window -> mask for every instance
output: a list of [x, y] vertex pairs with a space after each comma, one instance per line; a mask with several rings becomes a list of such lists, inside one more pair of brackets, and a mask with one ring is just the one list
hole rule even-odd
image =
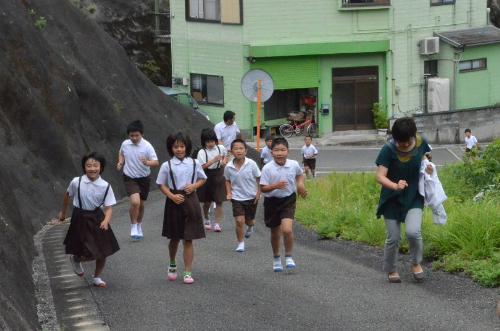
[[186, 20], [191, 21], [198, 21], [228, 24], [234, 24], [238, 25], [242, 24], [242, 0], [186, 0]]
[[199, 103], [203, 104], [224, 105], [224, 85], [222, 76], [207, 75], [199, 74], [191, 74], [191, 94], [194, 99]]
[[448, 5], [450, 5], [455, 4], [455, 0], [431, 0], [431, 6]]
[[463, 73], [464, 72], [469, 72], [473, 71], [486, 70], [487, 68], [487, 59], [485, 58], [481, 58], [483, 59], [478, 59], [462, 61], [459, 62], [459, 72]]
[[424, 76], [427, 77], [434, 77], [438, 76], [438, 60], [426, 60], [428, 61], [424, 61]]
[[390, 0], [342, 0], [342, 6], [345, 7], [354, 7], [373, 6], [387, 6], [391, 5]]

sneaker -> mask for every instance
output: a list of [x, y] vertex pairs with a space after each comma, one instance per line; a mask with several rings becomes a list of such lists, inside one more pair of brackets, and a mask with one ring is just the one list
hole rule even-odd
[[273, 265], [273, 271], [276, 272], [282, 272], [283, 270], [283, 268], [280, 257], [276, 257], [278, 258], [274, 258]]
[[184, 283], [187, 284], [191, 284], [195, 281], [194, 280], [191, 274], [185, 274], [183, 280]]
[[222, 229], [219, 223], [215, 223], [214, 228], [213, 226], [214, 232], [222, 232]]
[[168, 272], [167, 279], [170, 281], [175, 281], [177, 278], [177, 267], [175, 266], [170, 265], [168, 268]]
[[291, 256], [287, 256], [286, 258], [285, 256], [285, 264], [287, 269], [294, 269], [296, 266], [294, 261], [292, 257]]
[[211, 222], [208, 218], [207, 220], [204, 220], [204, 226], [205, 230], [209, 230], [208, 231], [212, 230], [212, 227]]
[[107, 286], [107, 284], [99, 277], [94, 277], [93, 280], [93, 285], [100, 288], [106, 288]]
[[130, 234], [132, 241], [137, 241], [139, 239], [138, 234], [138, 228], [137, 224], [132, 224], [131, 227], [131, 232]]
[[84, 270], [80, 261], [77, 262], [74, 255], [70, 255], [70, 261], [72, 265], [73, 269], [73, 270], [75, 273], [77, 275], [81, 277], [84, 275]]
[[252, 235], [253, 231], [253, 226], [248, 226], [244, 236], [248, 239]]
[[137, 237], [138, 239], [142, 239], [143, 237], [143, 233], [141, 223], [138, 223], [137, 226]]
[[240, 242], [235, 250], [237, 252], [244, 252], [245, 250], [245, 242], [243, 241], [241, 242]]

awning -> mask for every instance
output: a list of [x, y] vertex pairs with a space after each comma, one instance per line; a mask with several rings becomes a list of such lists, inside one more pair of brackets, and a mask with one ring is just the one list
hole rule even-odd
[[439, 37], [443, 42], [447, 43], [456, 48], [460, 48], [480, 46], [492, 44], [500, 43], [500, 29], [492, 26], [486, 26], [488, 27], [476, 28], [461, 30], [435, 33], [435, 36]]

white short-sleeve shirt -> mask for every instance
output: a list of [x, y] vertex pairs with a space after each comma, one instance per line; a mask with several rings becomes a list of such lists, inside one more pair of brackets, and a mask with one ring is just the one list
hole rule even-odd
[[125, 140], [122, 144], [120, 148], [120, 153], [125, 157], [125, 162], [123, 172], [126, 176], [133, 178], [140, 178], [149, 176], [150, 172], [150, 167], [143, 164], [140, 158], [145, 158], [148, 160], [158, 160], [157, 156], [153, 147], [148, 141], [142, 138], [137, 145], [133, 143], [130, 139]]
[[261, 185], [268, 185], [277, 183], [283, 180], [287, 181], [287, 186], [283, 189], [278, 189], [262, 194], [266, 197], [287, 197], [296, 192], [296, 176], [304, 174], [297, 161], [288, 159], [283, 166], [278, 165], [274, 160], [263, 167], [260, 182]]
[[302, 154], [305, 159], [309, 159], [317, 155], [318, 154], [318, 150], [316, 148], [313, 144], [308, 145], [310, 146], [304, 145], [302, 148]]
[[195, 171], [194, 179], [192, 182], [193, 174], [193, 159], [189, 157], [184, 158], [183, 160], [173, 157], [170, 161], [172, 168], [173, 175], [175, 182], [175, 189], [170, 176], [170, 170], [168, 161], [163, 163], [160, 168], [156, 182], [159, 185], [167, 185], [171, 189], [183, 190], [187, 185], [194, 183], [201, 179], [205, 179], [207, 178], [199, 162], [200, 161], [195, 160]]
[[[211, 149], [200, 149], [198, 152], [197, 159], [202, 165], [206, 163], [214, 158], [219, 155], [223, 156], [227, 156], [227, 151], [225, 147], [222, 145], [217, 145], [219, 146], [215, 146]], [[214, 163], [207, 168], [209, 169], [214, 169], [218, 168], [219, 163], [217, 162]]]
[[476, 145], [478, 141], [477, 140], [475, 136], [471, 135], [470, 137], [465, 137], [466, 148], [471, 149]]
[[262, 149], [260, 157], [262, 158], [265, 165], [273, 160], [272, 151], [267, 145]]
[[79, 177], [75, 177], [70, 183], [67, 189], [68, 194], [73, 200], [73, 206], [86, 210], [94, 210], [103, 204], [106, 207], [111, 206], [116, 204], [116, 200], [111, 185], [105, 198], [104, 196], [109, 183], [100, 177], [94, 181], [92, 181], [85, 175], [81, 176], [80, 189], [80, 198], [83, 206], [79, 206], [78, 191]]
[[261, 175], [259, 168], [253, 160], [245, 157], [245, 161], [239, 170], [235, 168], [234, 159], [227, 164], [224, 170], [224, 176], [226, 180], [231, 182], [232, 194], [232, 199], [239, 201], [243, 201], [255, 199], [258, 189], [258, 185], [257, 180]]
[[235, 140], [237, 136], [240, 132], [240, 130], [235, 121], [231, 126], [229, 126], [223, 121], [214, 126], [214, 130], [218, 139], [218, 140], [222, 141], [227, 150], [230, 150], [231, 146], [231, 143]]

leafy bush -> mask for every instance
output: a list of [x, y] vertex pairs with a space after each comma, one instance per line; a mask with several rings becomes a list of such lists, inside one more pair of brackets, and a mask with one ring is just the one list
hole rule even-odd
[[44, 30], [47, 25], [47, 21], [45, 17], [41, 16], [35, 21], [34, 25], [40, 30]]
[[380, 104], [378, 103], [374, 103], [373, 106], [372, 113], [373, 111], [374, 124], [377, 129], [387, 129], [389, 126], [389, 122], [387, 112], [384, 110], [380, 109]]

